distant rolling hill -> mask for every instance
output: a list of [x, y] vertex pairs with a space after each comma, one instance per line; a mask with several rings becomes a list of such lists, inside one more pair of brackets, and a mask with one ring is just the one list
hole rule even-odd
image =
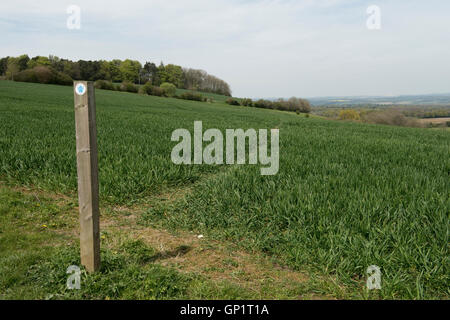
[[443, 106], [450, 107], [450, 92], [445, 94], [415, 95], [391, 96], [356, 96], [350, 97], [346, 96], [340, 97], [326, 97], [308, 98], [312, 105], [317, 106], [332, 106], [355, 105], [367, 104], [378, 105], [400, 105]]

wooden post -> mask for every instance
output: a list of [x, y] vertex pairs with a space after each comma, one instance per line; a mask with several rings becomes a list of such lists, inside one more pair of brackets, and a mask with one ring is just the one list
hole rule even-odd
[[95, 95], [93, 83], [84, 81], [74, 81], [74, 97], [75, 111], [76, 133], [77, 167], [78, 179], [78, 191], [80, 222], [80, 236], [81, 264], [85, 267], [88, 272], [98, 271], [100, 267], [100, 246], [99, 213], [98, 161], [97, 150], [96, 117]]

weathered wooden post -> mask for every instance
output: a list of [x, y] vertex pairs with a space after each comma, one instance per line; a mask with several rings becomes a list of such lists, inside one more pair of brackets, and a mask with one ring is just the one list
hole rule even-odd
[[78, 191], [80, 222], [80, 237], [81, 263], [89, 273], [99, 270], [100, 266], [100, 241], [99, 218], [99, 197], [98, 174], [97, 140], [96, 125], [96, 111], [94, 87], [92, 82], [80, 81], [74, 81], [74, 98], [76, 130], [77, 174], [78, 172]]

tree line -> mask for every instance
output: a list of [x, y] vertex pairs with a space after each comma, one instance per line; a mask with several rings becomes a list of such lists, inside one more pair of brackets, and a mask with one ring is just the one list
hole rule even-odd
[[104, 80], [98, 80], [94, 82], [97, 89], [98, 89], [127, 92], [132, 93], [137, 93], [145, 95], [149, 95], [162, 97], [166, 97], [204, 102], [213, 102], [212, 98], [204, 97], [202, 94], [189, 91], [184, 92], [179, 95], [177, 93], [177, 89], [175, 85], [171, 83], [165, 82], [158, 86], [153, 86], [149, 80], [143, 86], [138, 86], [128, 81], [124, 81], [120, 84], [116, 84], [110, 81]]
[[274, 101], [270, 100], [261, 99], [254, 101], [248, 98], [243, 99], [229, 98], [225, 102], [230, 105], [253, 107], [277, 110], [288, 111], [299, 113], [311, 113], [311, 106], [309, 101], [305, 99], [294, 97], [292, 97], [287, 100], [279, 99]]
[[152, 62], [147, 62], [143, 65], [138, 61], [129, 59], [123, 60], [116, 59], [111, 61], [102, 60], [94, 61], [87, 61], [83, 60], [75, 61], [60, 58], [52, 55], [48, 57], [38, 56], [31, 58], [27, 54], [16, 57], [5, 57], [0, 59], [0, 75], [10, 80], [62, 84], [70, 84], [74, 80], [84, 80], [91, 81], [104, 80], [117, 83], [122, 82], [130, 82], [136, 84], [144, 84], [148, 82], [157, 87], [164, 83], [170, 83], [179, 88], [202, 91], [231, 96], [230, 86], [224, 81], [201, 70], [186, 68], [172, 64], [165, 65], [161, 62], [159, 66]]

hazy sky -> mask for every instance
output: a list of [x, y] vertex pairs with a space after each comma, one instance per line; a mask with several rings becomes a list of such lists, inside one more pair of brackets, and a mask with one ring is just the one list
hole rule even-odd
[[[304, 97], [341, 95], [388, 95], [450, 92], [450, 0], [296, 0], [100, 0], [16, 0], [12, 1], [2, 0], [0, 4], [0, 56], [14, 56], [25, 53], [31, 56], [51, 54], [74, 60], [113, 59], [131, 58], [143, 62], [148, 61], [170, 63], [202, 69], [225, 80], [230, 84], [235, 97], [282, 97], [297, 96]], [[81, 30], [67, 29], [68, 5], [78, 5], [81, 9]], [[381, 30], [368, 30], [366, 23], [370, 15], [366, 11], [370, 5], [378, 5], [381, 11]]]

